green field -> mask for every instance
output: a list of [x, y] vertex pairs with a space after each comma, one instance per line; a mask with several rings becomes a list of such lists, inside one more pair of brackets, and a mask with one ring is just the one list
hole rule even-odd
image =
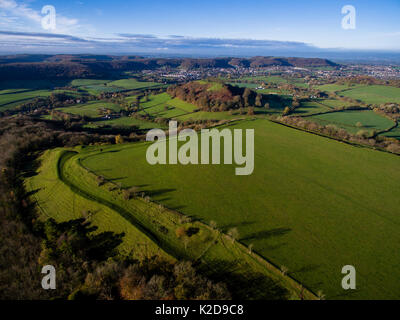
[[223, 83], [219, 82], [203, 80], [198, 80], [197, 83], [204, 85], [211, 85], [208, 89], [208, 91], [219, 91], [219, 90], [223, 89]]
[[84, 104], [77, 105], [61, 108], [55, 110], [58, 110], [67, 113], [90, 117], [95, 118], [100, 117], [100, 114], [101, 110], [106, 109], [110, 109], [116, 112], [120, 111], [122, 107], [117, 104], [107, 102], [99, 101], [91, 101], [91, 102]]
[[93, 95], [97, 95], [104, 92], [104, 93], [108, 93], [117, 92], [125, 90], [124, 88], [113, 87], [109, 87], [108, 85], [111, 81], [112, 80], [90, 79], [75, 79], [69, 84], [72, 86], [77, 88], [81, 90], [87, 91], [88, 93]]
[[[39, 172], [25, 180], [26, 189], [37, 204], [41, 219], [52, 218], [61, 221], [80, 218], [89, 213], [91, 222], [99, 228], [96, 232], [110, 231], [126, 235], [119, 249], [121, 255], [135, 258], [158, 254], [166, 259], [192, 260], [198, 262], [201, 269], [213, 276], [223, 274], [227, 282], [234, 278], [234, 287], [242, 297], [261, 299], [298, 297], [301, 284], [315, 293], [321, 289], [328, 299], [400, 299], [400, 232], [400, 199], [396, 193], [400, 186], [400, 157], [360, 146], [354, 146], [276, 124], [265, 118], [272, 114], [281, 114], [285, 106], [290, 106], [292, 101], [289, 91], [277, 89], [256, 90], [264, 94], [279, 94], [285, 101], [277, 101], [270, 96], [271, 109], [254, 108], [255, 115], [240, 114], [238, 110], [219, 112], [197, 111], [199, 107], [163, 93], [141, 98], [139, 114], [157, 118], [187, 120], [236, 120], [226, 125], [230, 129], [255, 129], [255, 172], [250, 176], [235, 176], [235, 165], [182, 165], [150, 166], [146, 160], [147, 143], [104, 145], [48, 150], [41, 155]], [[0, 83], [0, 111], [10, 110], [35, 98], [50, 96], [56, 86], [73, 86], [80, 91], [61, 91], [74, 96], [112, 92], [164, 87], [161, 83], [139, 81], [135, 79], [109, 80], [78, 79], [67, 82], [20, 82]], [[333, 99], [320, 99], [301, 103], [293, 114], [323, 125], [330, 124], [354, 134], [361, 130], [380, 131], [393, 127], [393, 121], [370, 110], [330, 112], [353, 104]], [[56, 109], [63, 112], [93, 118], [84, 128], [91, 129], [107, 126], [120, 129], [135, 126], [142, 130], [157, 128], [167, 129], [164, 124], [128, 117], [104, 120], [103, 113], [107, 108], [118, 113], [124, 106], [99, 100]], [[400, 87], [328, 84], [316, 87], [321, 91], [332, 92], [370, 104], [400, 103]], [[341, 268], [346, 265], [354, 265], [357, 271], [357, 291], [344, 291], [341, 287]], [[185, 242], [177, 237], [176, 230], [179, 226], [197, 231]], [[289, 81], [279, 76], [260, 77], [242, 78], [281, 84]], [[124, 189], [137, 187], [143, 195], [125, 200]], [[233, 242], [226, 234], [230, 228], [238, 228], [240, 235], [238, 242]], [[400, 140], [400, 127], [381, 135]], [[260, 85], [242, 82], [230, 84], [254, 89]], [[135, 105], [136, 96], [125, 97], [125, 102]], [[288, 277], [278, 271], [283, 265], [289, 269]], [[208, 90], [220, 90], [223, 84], [215, 83]], [[217, 222], [218, 231], [208, 227], [212, 220]], [[252, 281], [258, 285], [252, 290], [245, 286]], [[308, 84], [288, 80], [302, 88]], [[98, 184], [99, 175], [106, 179], [104, 184]], [[314, 298], [311, 292], [306, 291], [307, 298]], [[254, 245], [252, 254], [247, 248]], [[41, 117], [51, 119], [50, 114]]]
[[69, 84], [80, 89], [85, 90], [91, 94], [97, 95], [103, 92], [109, 92], [107, 93], [129, 90], [143, 89], [148, 88], [152, 88], [161, 86], [161, 84], [152, 82], [142, 82], [135, 79], [108, 80], [89, 79], [75, 79]]
[[[281, 84], [292, 84], [298, 87], [304, 88], [308, 88], [308, 84], [303, 81], [300, 79], [290, 78], [286, 79], [280, 76], [253, 76], [249, 77], [244, 77], [240, 78], [240, 80], [247, 81], [257, 81], [260, 83], [255, 86], [259, 86], [259, 84], [264, 83], [271, 83], [280, 85]], [[242, 86], [245, 84], [243, 83], [242, 84], [238, 84]], [[229, 79], [226, 80], [229, 81]]]
[[201, 111], [193, 113], [187, 114], [186, 114], [179, 116], [176, 118], [180, 121], [185, 121], [192, 120], [190, 121], [201, 120], [229, 120], [241, 118], [245, 118], [247, 116], [245, 115], [239, 115], [238, 111], [232, 114], [226, 111], [224, 112], [212, 112]]
[[393, 129], [388, 132], [381, 134], [384, 136], [392, 138], [400, 139], [400, 127], [398, 127]]
[[[385, 117], [378, 114], [371, 110], [366, 111], [347, 111], [330, 113], [319, 115], [313, 116], [309, 118], [323, 125], [332, 124], [349, 132], [354, 134], [362, 130], [367, 130], [371, 132], [372, 130], [381, 131], [389, 128], [393, 126], [394, 122]], [[356, 125], [361, 122], [361, 127]]]
[[326, 85], [315, 86], [315, 88], [321, 91], [330, 92], [339, 92], [341, 91], [350, 89], [357, 86], [351, 86], [339, 84], [324, 84]]
[[260, 86], [260, 84], [250, 83], [240, 82], [236, 82], [234, 83], [230, 83], [230, 85], [239, 87], [243, 88], [247, 88], [254, 89]]
[[[266, 94], [275, 94], [280, 95], [285, 98], [291, 98], [290, 93], [288, 90], [284, 90], [277, 88], [268, 88], [266, 89], [262, 89], [256, 90], [257, 93]], [[247, 88], [254, 89], [260, 86], [260, 84], [246, 83], [230, 83], [231, 85], [243, 88]]]
[[319, 103], [329, 107], [332, 108], [337, 108], [346, 107], [351, 105], [351, 103], [344, 101], [332, 99], [322, 99], [324, 100], [320, 100]]
[[[95, 152], [82, 159], [82, 164], [95, 172], [110, 179], [117, 179], [124, 186], [141, 186], [151, 195], [152, 199], [206, 222], [214, 219], [223, 231], [235, 226], [239, 229], [241, 242], [247, 245], [254, 244], [254, 249], [278, 266], [284, 265], [289, 268], [290, 275], [315, 291], [323, 290], [328, 299], [399, 298], [400, 255], [396, 254], [400, 248], [400, 235], [398, 231], [400, 200], [393, 191], [400, 188], [400, 157], [364, 148], [358, 148], [275, 124], [264, 119], [236, 124], [235, 129], [254, 128], [256, 133], [254, 174], [246, 177], [235, 176], [233, 165], [205, 166], [151, 166], [147, 164], [145, 155], [147, 144], [141, 144], [111, 147], [105, 152]], [[350, 293], [341, 289], [342, 267], [349, 264], [357, 268], [357, 290]]]
[[[119, 248], [121, 254], [136, 257], [150, 256], [157, 254], [170, 259], [174, 258], [196, 260], [203, 271], [211, 275], [218, 276], [220, 280], [227, 281], [238, 297], [250, 299], [270, 299], [297, 298], [302, 290], [300, 285], [289, 277], [283, 276], [278, 269], [255, 254], [248, 251], [246, 247], [237, 242], [233, 242], [225, 235], [198, 221], [191, 221], [175, 211], [167, 209], [140, 197], [126, 200], [118, 185], [126, 175], [107, 181], [102, 185], [98, 185], [96, 176], [81, 164], [100, 152], [105, 154], [119, 152], [138, 147], [140, 151], [145, 144], [140, 144], [128, 145], [77, 148], [73, 150], [58, 149], [45, 152], [41, 158], [41, 165], [37, 174], [27, 179], [25, 183], [27, 190], [31, 192], [31, 196], [36, 202], [41, 213], [41, 219], [53, 218], [59, 221], [66, 221], [86, 216], [89, 211], [92, 224], [100, 228], [95, 232], [108, 231], [125, 234], [124, 241]], [[180, 240], [174, 232], [180, 226], [191, 230], [192, 234], [187, 242]], [[305, 289], [303, 293], [306, 299], [314, 299], [313, 295]], [[151, 196], [168, 192], [168, 190], [161, 190], [154, 190]], [[147, 185], [136, 185], [145, 192]], [[257, 281], [257, 289], [252, 285]]]
[[267, 109], [259, 107], [253, 107], [254, 115], [248, 115], [248, 108], [243, 108], [243, 114], [240, 114], [239, 110], [233, 110], [232, 112], [228, 111], [220, 112], [212, 112], [200, 111], [192, 113], [182, 115], [176, 118], [181, 121], [191, 120], [195, 121], [196, 120], [231, 120], [236, 119], [257, 118], [261, 118], [274, 114], [280, 115], [283, 109], [284, 108], [275, 108]]
[[124, 218], [114, 210], [96, 201], [92, 201], [81, 194], [74, 192], [60, 180], [59, 163], [60, 157], [68, 155], [65, 150], [60, 149], [56, 150], [46, 151], [44, 155], [40, 158], [41, 162], [41, 166], [38, 175], [29, 179], [25, 182], [27, 190], [33, 191], [33, 198], [37, 204], [42, 214], [41, 218], [46, 219], [50, 217], [59, 222], [67, 221], [84, 217], [83, 213], [86, 212], [91, 214], [90, 220], [92, 224], [98, 227], [97, 233], [109, 231], [119, 234], [124, 233], [124, 242], [120, 245], [119, 250], [123, 255], [136, 254], [140, 251], [146, 249], [149, 255], [156, 253], [162, 254], [163, 256], [168, 257], [165, 253], [159, 250], [153, 241], [132, 225], [127, 224]]
[[80, 96], [77, 92], [72, 91], [60, 90], [41, 90], [19, 89], [9, 89], [5, 90], [0, 90], [0, 111], [12, 110], [16, 107], [25, 103], [31, 101], [36, 98], [42, 98], [49, 97], [53, 93], [65, 93], [71, 96], [77, 97]]
[[107, 85], [111, 80], [92, 79], [76, 79], [72, 81], [71, 82], [71, 86], [78, 87], [84, 86], [103, 85]]
[[52, 90], [32, 90], [14, 89], [9, 90], [0, 92], [0, 111], [10, 110], [17, 106], [35, 98], [42, 97], [47, 97], [51, 95]]
[[[161, 93], [163, 94], [149, 95], [148, 97], [148, 101], [146, 101], [144, 97], [141, 100], [141, 108], [145, 108], [144, 109], [160, 105], [162, 104], [164, 107], [166, 103], [171, 100], [171, 96], [166, 93]], [[125, 99], [127, 102], [134, 103], [136, 100], [136, 96], [130, 96]]]
[[242, 77], [241, 79], [245, 81], [257, 81], [271, 83], [280, 84], [289, 82], [285, 78], [278, 76], [253, 76], [251, 77]]
[[146, 88], [151, 88], [161, 86], [161, 84], [153, 82], [141, 82], [135, 79], [120, 79], [122, 80], [118, 80], [107, 83], [107, 86], [112, 87], [123, 88], [129, 90], [141, 89]]
[[86, 125], [84, 126], [87, 128], [97, 128], [103, 126], [111, 126], [115, 128], [123, 128], [133, 126], [137, 126], [140, 130], [147, 129], [159, 128], [163, 128], [166, 126], [157, 123], [143, 120], [132, 117], [122, 117], [120, 118], [115, 119], [93, 122]]
[[189, 103], [188, 103], [177, 98], [173, 99], [167, 103], [168, 105], [173, 107], [177, 109], [183, 110], [184, 112], [189, 113], [193, 112], [197, 109], [199, 108], [194, 105]]
[[[76, 91], [62, 90], [57, 90], [54, 88], [67, 86], [71, 85], [71, 82], [60, 80], [41, 80], [37, 81], [29, 80], [22, 80], [18, 81], [0, 82], [0, 111], [12, 110], [19, 105], [29, 102], [36, 98], [42, 98], [50, 96], [53, 93], [65, 93], [71, 96], [78, 97], [82, 95]], [[72, 83], [76, 84], [83, 81], [87, 82], [102, 81], [104, 80], [74, 80]]]
[[379, 104], [392, 102], [395, 103], [400, 103], [400, 88], [385, 86], [373, 85], [375, 86], [364, 86], [350, 90], [342, 92], [341, 95], [355, 99], [360, 100], [366, 103], [373, 104]]
[[148, 114], [154, 117], [159, 118], [168, 118], [166, 119], [175, 118], [193, 112], [198, 108], [192, 104], [183, 101], [177, 98], [173, 99], [166, 93], [157, 95], [153, 95], [149, 97], [149, 101], [145, 102], [141, 102], [141, 108], [144, 108], [139, 112], [142, 114]]
[[332, 110], [332, 108], [331, 108], [326, 105], [316, 102], [312, 101], [308, 101], [306, 102], [302, 102], [300, 106], [301, 107], [296, 108], [295, 110], [295, 114], [300, 116], [304, 115], [308, 115], [325, 112]]

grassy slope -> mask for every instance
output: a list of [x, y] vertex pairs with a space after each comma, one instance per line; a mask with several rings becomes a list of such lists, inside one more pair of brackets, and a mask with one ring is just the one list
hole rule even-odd
[[81, 96], [77, 92], [73, 91], [61, 90], [46, 90], [48, 89], [40, 90], [23, 89], [8, 89], [0, 91], [0, 111], [11, 110], [18, 106], [22, 104], [30, 101], [36, 98], [42, 98], [47, 97], [51, 95], [51, 93], [65, 93], [72, 96], [77, 97]]
[[260, 107], [255, 107], [254, 110], [255, 115], [248, 115], [248, 108], [243, 108], [243, 115], [240, 114], [239, 110], [235, 110], [230, 113], [229, 111], [221, 112], [209, 112], [201, 111], [182, 115], [176, 118], [181, 121], [192, 120], [233, 120], [237, 119], [260, 118], [264, 117], [267, 115], [277, 114], [281, 114], [282, 110], [277, 108], [273, 108], [267, 109]]
[[[330, 113], [321, 115], [317, 115], [310, 118], [317, 122], [325, 125], [328, 124], [333, 124], [337, 126], [346, 130], [351, 133], [356, 133], [361, 130], [366, 130], [370, 131], [375, 130], [380, 131], [392, 127], [394, 124], [394, 122], [378, 114], [371, 110], [366, 111], [349, 111]], [[358, 122], [362, 123], [362, 127], [356, 127]]]
[[351, 104], [348, 102], [332, 99], [324, 99], [320, 101], [318, 101], [322, 104], [330, 107], [333, 108], [348, 106]]
[[12, 90], [10, 91], [15, 93], [3, 92], [0, 96], [0, 111], [3, 111], [11, 109], [17, 105], [20, 104], [37, 97], [45, 97], [50, 96], [51, 92], [50, 90], [41, 90], [25, 91], [25, 90], [18, 92], [19, 90], [16, 91]]
[[253, 76], [251, 77], [242, 77], [241, 79], [245, 80], [246, 81], [254, 81], [254, 80], [262, 82], [277, 83], [275, 84], [287, 83], [287, 80], [279, 76]]
[[309, 102], [302, 102], [300, 107], [296, 108], [295, 110], [295, 114], [298, 115], [308, 115], [325, 112], [332, 110], [332, 109], [327, 106], [316, 102], [311, 101]]
[[120, 79], [122, 80], [118, 80], [107, 83], [107, 86], [123, 88], [129, 90], [140, 89], [154, 87], [160, 86], [160, 84], [159, 83], [149, 82], [140, 82], [135, 79]]
[[396, 103], [400, 103], [400, 88], [391, 87], [385, 86], [373, 85], [375, 86], [365, 86], [347, 91], [341, 93], [341, 95], [360, 100], [367, 103], [374, 104], [378, 104], [390, 102]]
[[72, 81], [71, 82], [71, 86], [78, 87], [83, 86], [100, 85], [104, 85], [111, 81], [111, 80], [92, 79], [76, 79]]
[[107, 125], [109, 126], [122, 128], [125, 127], [136, 126], [140, 129], [151, 129], [155, 128], [166, 127], [157, 123], [143, 120], [132, 117], [123, 117], [119, 118], [110, 120], [98, 121], [90, 123], [87, 125], [85, 125], [85, 127], [90, 128], [97, 128], [100, 126]]
[[95, 117], [99, 117], [99, 112], [102, 108], [107, 109], [111, 109], [115, 111], [120, 111], [121, 107], [117, 104], [115, 104], [103, 101], [92, 101], [85, 104], [76, 105], [57, 109], [63, 112], [80, 115], [82, 116]]
[[[225, 230], [232, 227], [238, 227], [244, 244], [253, 243], [255, 250], [279, 266], [284, 265], [289, 268], [291, 275], [316, 291], [322, 289], [329, 298], [399, 298], [399, 268], [400, 258], [398, 254], [400, 239], [398, 228], [400, 221], [398, 211], [400, 200], [394, 193], [400, 186], [400, 157], [367, 149], [354, 147], [274, 124], [264, 120], [240, 123], [236, 128], [252, 128], [256, 129], [255, 170], [253, 176], [243, 177], [234, 176], [234, 166], [149, 166], [145, 159], [146, 145], [115, 147], [115, 153], [109, 152], [88, 157], [83, 163], [97, 172], [111, 178], [118, 178], [125, 186], [144, 185], [146, 190], [153, 193], [153, 199], [206, 221], [215, 220]], [[358, 272], [357, 291], [346, 292], [341, 289], [341, 268], [348, 264], [354, 265]]]
[[139, 113], [143, 114], [147, 113], [155, 117], [164, 118], [173, 118], [181, 116], [193, 112], [197, 107], [191, 104], [176, 98], [172, 99], [167, 93], [163, 93], [158, 95], [150, 96], [149, 101], [141, 103], [141, 108], [145, 109]]
[[167, 257], [154, 243], [133, 226], [129, 224], [115, 211], [97, 202], [89, 200], [73, 192], [63, 183], [59, 179], [57, 166], [59, 158], [67, 153], [67, 151], [60, 149], [46, 151], [40, 158], [42, 163], [38, 175], [32, 177], [26, 180], [26, 187], [28, 192], [33, 192], [33, 198], [37, 203], [42, 213], [42, 220], [51, 217], [59, 222], [82, 218], [84, 211], [92, 213], [91, 222], [100, 229], [95, 232], [103, 232], [110, 231], [118, 234], [125, 233], [124, 241], [119, 248], [120, 252], [125, 256], [131, 253], [135, 256], [143, 250], [147, 250], [149, 255], [157, 253]]
[[315, 86], [315, 88], [321, 91], [330, 92], [337, 92], [350, 89], [352, 88], [356, 88], [359, 86], [353, 86], [351, 87], [347, 85], [337, 84], [324, 84], [326, 85]]
[[[181, 215], [139, 198], [127, 201], [123, 199], [120, 190], [110, 191], [110, 187], [114, 187], [117, 179], [100, 187], [96, 183], [96, 176], [79, 165], [82, 160], [93, 152], [98, 153], [98, 148], [81, 149], [82, 154], [75, 154], [61, 150], [47, 151], [42, 158], [43, 162], [38, 175], [28, 179], [26, 183], [28, 191], [34, 191], [33, 196], [37, 199], [44, 217], [50, 216], [60, 221], [81, 217], [80, 211], [85, 209], [92, 210], [97, 213], [93, 217], [93, 223], [100, 226], [102, 230], [108, 230], [116, 232], [126, 232], [128, 236], [124, 240], [125, 253], [131, 249], [142, 252], [146, 250], [151, 254], [157, 250], [154, 244], [150, 239], [154, 239], [162, 248], [176, 257], [193, 260], [197, 259], [202, 262], [201, 268], [215, 276], [219, 273], [229, 277], [223, 280], [229, 281], [236, 293], [243, 297], [252, 298], [280, 298], [289, 294], [295, 297], [300, 291], [300, 286], [288, 277], [283, 277], [276, 268], [267, 263], [256, 255], [248, 253], [245, 247], [237, 243], [231, 242], [225, 235], [213, 230], [199, 222], [191, 222], [182, 224]], [[186, 227], [198, 228], [199, 232], [191, 237], [186, 249], [183, 242], [176, 237], [174, 230], [182, 225]], [[115, 147], [104, 147], [103, 153], [115, 152]], [[249, 281], [257, 281], [257, 288], [249, 287]], [[130, 148], [142, 145], [117, 146], [120, 149]], [[277, 283], [290, 289], [289, 293], [281, 288]], [[148, 233], [149, 237], [143, 236], [138, 230]], [[305, 294], [308, 299], [313, 297], [306, 290]], [[168, 232], [160, 232], [161, 227], [165, 228]], [[57, 163], [59, 163], [59, 174], [57, 174]], [[166, 191], [158, 190], [160, 194]], [[63, 197], [56, 196], [62, 193]], [[247, 283], [245, 287], [243, 280]]]

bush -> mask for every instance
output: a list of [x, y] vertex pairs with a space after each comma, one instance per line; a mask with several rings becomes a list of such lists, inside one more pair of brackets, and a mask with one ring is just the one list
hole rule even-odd
[[186, 230], [184, 227], [180, 227], [176, 229], [175, 233], [177, 238], [180, 239], [186, 236], [187, 235]]

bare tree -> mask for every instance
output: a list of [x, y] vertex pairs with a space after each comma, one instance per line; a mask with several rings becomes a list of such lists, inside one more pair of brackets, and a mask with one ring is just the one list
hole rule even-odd
[[317, 292], [318, 301], [319, 300], [325, 300], [326, 297], [324, 293], [323, 295], [323, 293], [321, 290]]
[[282, 275], [285, 275], [283, 276], [287, 275], [288, 271], [289, 271], [287, 267], [283, 265], [281, 267], [281, 271]]
[[216, 228], [217, 230], [217, 223], [213, 220], [211, 220], [210, 223], [210, 227], [215, 230]]
[[233, 228], [228, 231], [228, 236], [231, 237], [232, 241], [233, 242], [239, 238], [239, 233], [237, 229], [238, 228]]

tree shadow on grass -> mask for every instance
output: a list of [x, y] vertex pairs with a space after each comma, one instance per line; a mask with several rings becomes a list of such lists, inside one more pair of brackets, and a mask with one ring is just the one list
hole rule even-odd
[[25, 196], [28, 198], [29, 198], [40, 191], [41, 190], [42, 190], [40, 187], [39, 189], [31, 190], [33, 191], [26, 192]]
[[[182, 212], [180, 211], [186, 207], [187, 206], [181, 205], [177, 205], [179, 206], [175, 206], [169, 207], [169, 209], [174, 210], [180, 212]], [[188, 215], [184, 215], [190, 217], [194, 223], [194, 221], [201, 221], [196, 217]]]
[[114, 178], [111, 178], [106, 180], [111, 182], [123, 180], [129, 178], [127, 177], [118, 177]]
[[122, 150], [108, 150], [110, 151], [102, 152], [103, 154], [110, 153], [118, 153]]
[[331, 300], [348, 300], [354, 297], [354, 295], [358, 293], [360, 291], [358, 290], [352, 290], [344, 291], [344, 289], [342, 294], [332, 295], [334, 296], [329, 296], [327, 297]]
[[177, 190], [175, 189], [160, 189], [156, 190], [152, 190], [146, 191], [144, 192], [151, 197], [155, 197], [163, 195]]
[[129, 186], [131, 187], [144, 188], [150, 186], [147, 184], [143, 184], [141, 185], [137, 185], [133, 186], [135, 185]]
[[60, 233], [68, 234], [71, 240], [75, 246], [79, 246], [79, 249], [90, 259], [102, 261], [114, 256], [118, 253], [117, 248], [123, 241], [125, 233], [117, 234], [113, 232], [105, 232], [94, 234], [98, 229], [98, 227], [93, 225], [85, 219], [79, 219], [58, 223], [54, 219], [50, 219], [45, 223], [53, 225], [53, 230], [56, 230]]
[[277, 229], [273, 229], [266, 231], [257, 232], [249, 235], [243, 238], [241, 238], [241, 241], [260, 240], [265, 240], [274, 237], [283, 236], [291, 231], [291, 229], [289, 228], [275, 228]]
[[225, 232], [232, 228], [241, 227], [252, 225], [256, 223], [256, 221], [246, 221], [238, 223], [233, 223], [225, 225], [224, 225], [220, 228]]
[[246, 272], [248, 273], [237, 272], [239, 267], [239, 261], [228, 262], [223, 260], [215, 260], [205, 268], [209, 268], [210, 277], [217, 281], [224, 282], [228, 287], [233, 299], [244, 300], [286, 300], [289, 296], [289, 292], [277, 282], [261, 273], [257, 272]]
[[296, 274], [297, 273], [314, 272], [320, 268], [321, 266], [322, 265], [313, 264], [309, 264], [311, 265], [307, 265], [295, 270], [293, 270], [289, 273], [292, 275]]

